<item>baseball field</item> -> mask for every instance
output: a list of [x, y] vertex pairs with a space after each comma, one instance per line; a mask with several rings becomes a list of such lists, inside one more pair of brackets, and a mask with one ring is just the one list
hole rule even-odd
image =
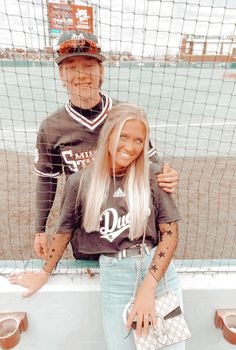
[[[180, 181], [178, 190], [174, 197], [180, 209], [182, 218], [179, 224], [179, 243], [175, 257], [187, 259], [229, 259], [236, 258], [235, 210], [236, 206], [236, 159], [232, 157], [197, 157], [178, 158], [166, 159], [179, 173]], [[32, 248], [34, 230], [35, 208], [35, 187], [36, 177], [33, 173], [33, 157], [26, 154], [7, 151], [0, 151], [0, 231], [0, 260], [27, 260], [36, 257]], [[56, 226], [59, 209], [63, 183], [63, 178], [59, 182], [59, 189], [55, 203], [48, 222], [48, 232], [53, 233]], [[71, 257], [70, 246], [63, 257]]]

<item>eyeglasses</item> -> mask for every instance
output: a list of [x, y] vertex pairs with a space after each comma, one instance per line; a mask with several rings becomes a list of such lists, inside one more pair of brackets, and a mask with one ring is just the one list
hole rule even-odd
[[76, 40], [70, 39], [72, 40], [67, 40], [63, 42], [63, 43], [59, 45], [59, 49], [57, 51], [58, 54], [61, 55], [76, 53], [85, 53], [98, 54], [101, 50], [99, 46], [98, 47], [95, 41], [84, 39]]

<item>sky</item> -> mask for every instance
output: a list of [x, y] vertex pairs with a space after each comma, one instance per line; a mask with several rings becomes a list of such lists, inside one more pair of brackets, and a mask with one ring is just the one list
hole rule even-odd
[[[99, 38], [103, 51], [116, 51], [120, 52], [127, 51], [140, 56], [160, 56], [166, 54], [174, 54], [178, 52], [183, 34], [189, 34], [215, 36], [235, 36], [234, 43], [230, 40], [224, 46], [225, 54], [230, 50], [233, 44], [236, 48], [236, 0], [131, 0], [127, 1], [119, 0], [89, 0], [94, 6], [94, 15], [96, 19], [96, 32]], [[49, 44], [49, 35], [47, 23], [47, 11], [46, 0], [0, 0], [0, 47], [27, 47], [42, 48]], [[219, 49], [220, 40], [214, 42], [209, 40], [208, 49], [213, 53]], [[86, 4], [78, 0], [77, 4]], [[56, 38], [51, 44], [56, 45]], [[201, 45], [199, 40], [199, 50], [201, 50]]]

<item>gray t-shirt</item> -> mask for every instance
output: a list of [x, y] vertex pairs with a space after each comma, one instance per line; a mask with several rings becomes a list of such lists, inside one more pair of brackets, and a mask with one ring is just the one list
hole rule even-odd
[[[61, 213], [58, 226], [57, 233], [71, 233], [73, 237], [71, 241], [73, 252], [75, 258], [80, 258], [79, 253], [91, 254], [112, 253], [116, 253], [133, 245], [142, 242], [142, 237], [136, 240], [130, 241], [128, 236], [129, 230], [129, 215], [124, 193], [123, 182], [124, 177], [116, 177], [115, 186], [112, 180], [108, 197], [102, 208], [100, 227], [100, 231], [97, 232], [87, 233], [82, 226], [83, 202], [78, 205], [76, 203], [80, 178], [80, 172], [70, 176], [65, 186], [61, 207]], [[154, 246], [158, 245], [158, 224], [176, 221], [180, 219], [179, 211], [174, 202], [172, 196], [158, 187], [156, 177], [153, 173], [150, 173], [150, 186], [151, 190], [150, 209], [150, 214], [148, 220], [148, 225], [146, 235], [146, 242]]]

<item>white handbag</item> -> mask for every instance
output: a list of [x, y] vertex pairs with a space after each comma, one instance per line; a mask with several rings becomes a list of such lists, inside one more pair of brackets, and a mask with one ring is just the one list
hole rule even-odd
[[[151, 324], [149, 327], [149, 331], [146, 337], [143, 336], [137, 337], [135, 329], [135, 321], [133, 325], [133, 333], [137, 350], [154, 350], [186, 340], [191, 337], [191, 333], [185, 320], [177, 297], [173, 291], [168, 290], [165, 275], [164, 277], [165, 287], [166, 289], [162, 292], [158, 294], [155, 300], [155, 305], [157, 321], [157, 325], [156, 330]], [[123, 313], [123, 319], [126, 324], [129, 313], [133, 306], [137, 290], [141, 280], [141, 273], [142, 261], [144, 253], [144, 246], [145, 236], [144, 234], [143, 239], [139, 266], [137, 270], [136, 283], [133, 296], [130, 301], [126, 306]]]
[[[165, 290], [160, 293], [155, 301], [156, 314], [157, 318], [157, 328], [155, 329], [151, 326], [149, 326], [149, 333], [145, 338], [144, 336], [138, 337], [136, 335], [136, 331], [133, 331], [135, 341], [137, 350], [154, 350], [159, 349], [165, 346], [177, 343], [189, 339], [191, 335], [189, 328], [184, 318], [184, 316], [180, 307], [179, 302], [175, 293], [169, 290]], [[128, 314], [131, 309], [133, 305], [134, 300], [132, 298], [132, 301], [126, 305], [123, 315], [124, 322], [126, 323]]]

